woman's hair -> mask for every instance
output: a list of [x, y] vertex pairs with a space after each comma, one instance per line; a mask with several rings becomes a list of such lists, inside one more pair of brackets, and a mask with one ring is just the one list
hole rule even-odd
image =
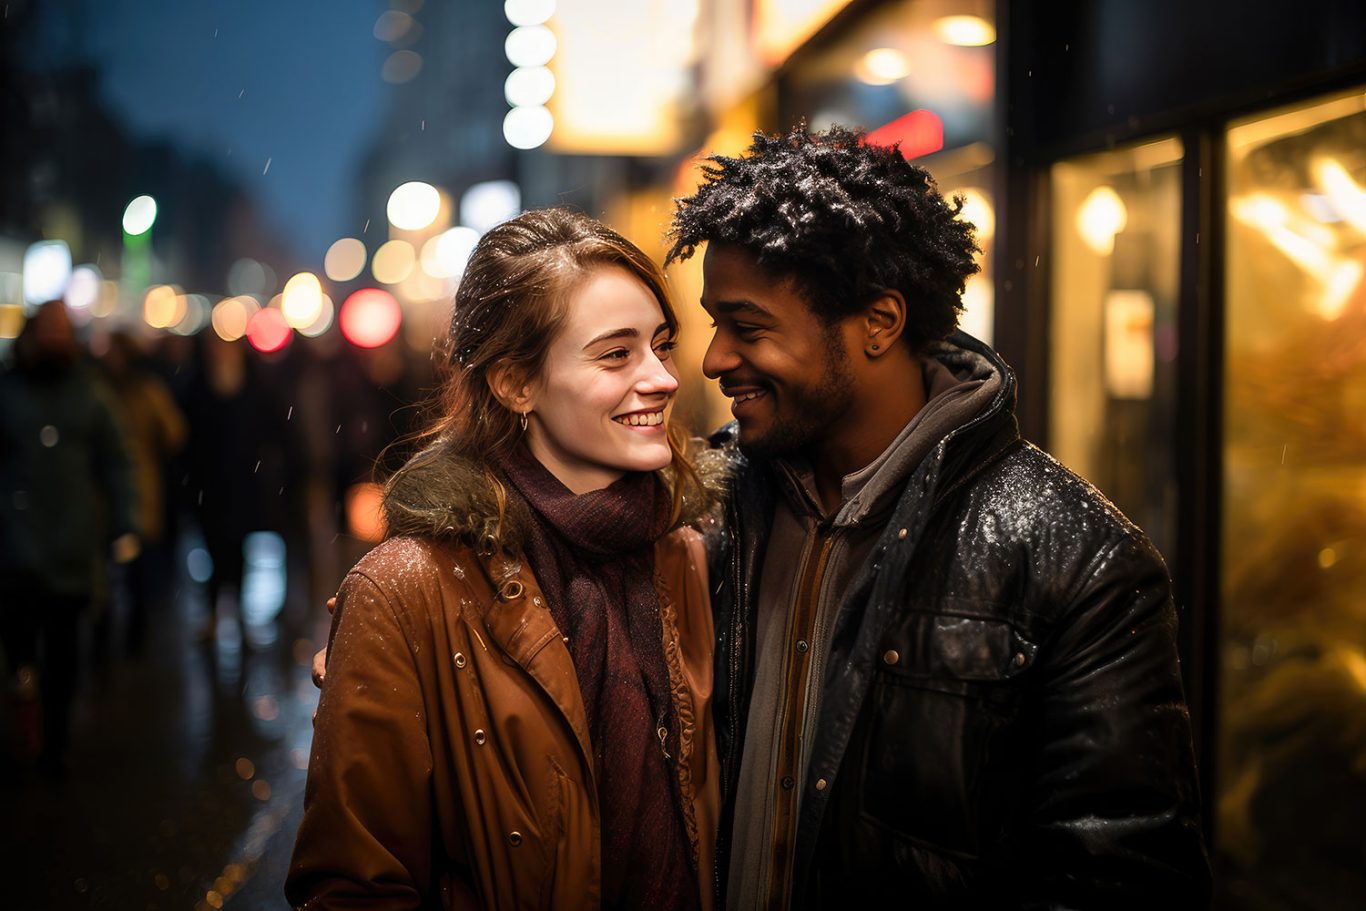
[[830, 323], [860, 310], [884, 289], [896, 289], [909, 302], [905, 338], [916, 352], [949, 335], [956, 325], [966, 279], [978, 270], [972, 225], [961, 219], [962, 199], [946, 202], [929, 173], [905, 160], [897, 148], [868, 144], [865, 132], [837, 126], [813, 134], [800, 126], [783, 135], [755, 134], [752, 145], [742, 157], [710, 156], [703, 184], [693, 195], [678, 200], [670, 233], [674, 241], [665, 263], [687, 258], [704, 242], [735, 245], [750, 253], [774, 280], [794, 280], [814, 312]]
[[[622, 267], [645, 284], [657, 300], [672, 335], [679, 325], [668, 295], [662, 270], [638, 247], [601, 222], [565, 208], [533, 210], [494, 227], [481, 238], [470, 257], [456, 293], [448, 337], [441, 352], [441, 380], [433, 399], [434, 421], [415, 438], [426, 446], [388, 479], [387, 489], [426, 458], [455, 455], [481, 467], [498, 501], [497, 525], [484, 536], [500, 547], [507, 493], [492, 466], [516, 445], [521, 434], [518, 416], [498, 401], [488, 382], [492, 369], [504, 364], [528, 382], [541, 376], [551, 343], [566, 322], [568, 303], [574, 289], [602, 267]], [[663, 477], [671, 486], [674, 522], [678, 521], [686, 492], [705, 497], [702, 485], [684, 452], [686, 436], [673, 425], [668, 432], [672, 471]]]

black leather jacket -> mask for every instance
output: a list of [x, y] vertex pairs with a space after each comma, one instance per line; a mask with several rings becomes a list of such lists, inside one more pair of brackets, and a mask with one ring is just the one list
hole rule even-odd
[[[1005, 362], [981, 343], [959, 332], [949, 342], [986, 357], [1004, 378], [999, 394], [981, 413], [949, 434], [918, 467], [837, 617], [797, 828], [794, 907], [1186, 908], [1207, 906], [1210, 874], [1200, 829], [1198, 787], [1176, 647], [1176, 617], [1164, 562], [1145, 536], [1096, 490], [1019, 436], [1014, 414], [1015, 380]], [[775, 491], [766, 466], [741, 460], [714, 574], [718, 640], [715, 706], [727, 809], [732, 808], [754, 671], [752, 619]], [[726, 883], [731, 815], [722, 816], [717, 885]], [[734, 447], [733, 423], [712, 437], [715, 446]]]

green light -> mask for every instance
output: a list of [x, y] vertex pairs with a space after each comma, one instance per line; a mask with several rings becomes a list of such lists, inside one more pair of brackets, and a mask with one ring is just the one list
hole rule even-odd
[[143, 235], [151, 229], [157, 217], [157, 203], [152, 197], [144, 195], [135, 198], [128, 204], [123, 215], [122, 225], [125, 233], [130, 237]]

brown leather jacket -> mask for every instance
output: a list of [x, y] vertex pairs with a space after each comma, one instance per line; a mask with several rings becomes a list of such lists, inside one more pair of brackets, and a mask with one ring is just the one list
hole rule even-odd
[[[601, 882], [598, 804], [585, 714], [570, 656], [529, 568], [479, 554], [447, 525], [447, 534], [391, 538], [371, 552], [348, 574], [340, 590], [316, 725], [302, 822], [286, 887], [289, 900], [301, 908], [598, 908]], [[672, 532], [656, 544], [655, 584], [660, 596], [663, 639], [681, 737], [674, 763], [705, 909], [712, 907], [714, 843], [719, 813], [719, 776], [711, 717], [713, 631], [701, 537], [687, 528]], [[391, 525], [402, 514], [386, 503]]]

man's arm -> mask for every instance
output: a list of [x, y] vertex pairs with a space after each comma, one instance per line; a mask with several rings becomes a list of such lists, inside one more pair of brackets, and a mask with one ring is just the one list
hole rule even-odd
[[1134, 534], [1098, 555], [1084, 572], [1069, 609], [1042, 659], [1041, 728], [1027, 810], [1030, 826], [1019, 838], [1022, 908], [1197, 908], [1209, 904], [1210, 874], [1200, 827], [1200, 803], [1187, 708], [1183, 695], [1176, 642], [1176, 617], [1165, 566], [1147, 541]]

